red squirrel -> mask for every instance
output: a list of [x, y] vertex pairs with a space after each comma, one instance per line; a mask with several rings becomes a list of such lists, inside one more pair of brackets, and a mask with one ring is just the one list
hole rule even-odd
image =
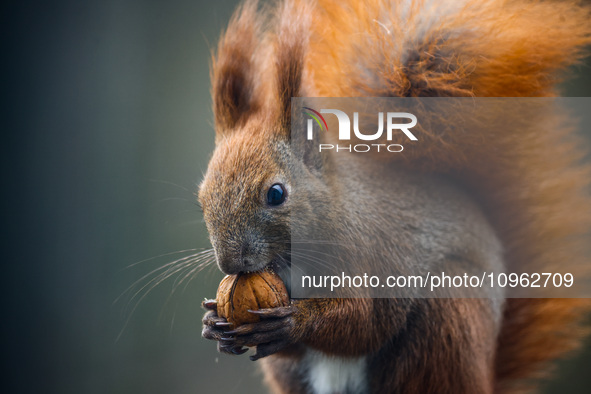
[[[212, 60], [212, 92], [217, 144], [198, 194], [219, 267], [226, 275], [275, 268], [289, 260], [289, 211], [309, 212], [301, 221], [321, 216], [326, 228], [346, 240], [360, 230], [359, 222], [375, 215], [395, 215], [358, 190], [374, 187], [397, 200], [412, 192], [425, 200], [408, 219], [417, 231], [434, 238], [467, 261], [486, 265], [499, 259], [509, 268], [533, 260], [541, 267], [558, 259], [575, 267], [585, 265], [583, 234], [591, 228], [591, 200], [586, 193], [591, 169], [578, 161], [585, 154], [584, 145], [571, 132], [547, 133], [534, 129], [498, 131], [496, 135], [422, 135], [421, 149], [410, 152], [391, 174], [392, 180], [373, 181], [363, 165], [350, 168], [346, 181], [338, 181], [321, 164], [301, 162], [290, 150], [291, 97], [554, 97], [560, 71], [582, 58], [591, 39], [590, 8], [571, 1], [373, 0], [287, 0], [261, 10], [255, 1], [247, 1], [235, 12]], [[220, 353], [243, 354], [249, 346], [257, 349], [251, 360], [261, 359], [267, 385], [275, 393], [513, 393], [536, 389], [536, 380], [547, 375], [553, 362], [575, 348], [585, 333], [581, 320], [590, 305], [588, 299], [506, 299], [501, 306], [486, 299], [311, 299], [292, 300], [289, 306], [257, 311], [262, 321], [233, 328], [217, 315], [215, 300], [204, 301], [203, 336], [217, 342]], [[420, 225], [421, 216], [452, 222], [457, 233], [443, 232]], [[477, 250], [470, 243], [472, 229], [489, 241]], [[430, 174], [453, 174], [455, 182], [434, 181]], [[306, 178], [306, 186], [291, 183], [295, 175]], [[329, 194], [339, 205], [323, 204]], [[393, 247], [395, 240], [384, 240], [383, 248]], [[416, 169], [411, 183], [405, 169]], [[446, 209], [454, 201], [460, 210]], [[551, 161], [544, 149], [552, 147]]]

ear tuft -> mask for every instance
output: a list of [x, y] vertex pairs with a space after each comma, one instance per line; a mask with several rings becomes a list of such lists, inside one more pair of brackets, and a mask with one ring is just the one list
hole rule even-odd
[[297, 0], [283, 2], [278, 11], [275, 50], [276, 89], [278, 98], [279, 127], [289, 136], [291, 116], [291, 98], [305, 95], [302, 82], [304, 76], [305, 60], [310, 34], [310, 19], [312, 12], [309, 5]]
[[216, 130], [217, 134], [223, 134], [243, 123], [249, 115], [257, 111], [260, 106], [260, 100], [257, 96], [257, 52], [259, 47], [261, 27], [262, 24], [257, 12], [257, 0], [249, 0], [236, 10], [225, 33], [219, 41], [217, 52], [213, 57], [211, 71], [213, 106]]

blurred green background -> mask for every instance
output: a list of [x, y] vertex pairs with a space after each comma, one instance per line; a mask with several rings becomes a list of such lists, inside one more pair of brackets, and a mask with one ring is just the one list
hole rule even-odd
[[[176, 251], [210, 247], [194, 194], [214, 145], [208, 71], [210, 54], [237, 1], [106, 1], [3, 2], [1, 16], [4, 78], [2, 166], [5, 186], [3, 210], [6, 257], [3, 266], [5, 315], [3, 324], [8, 392], [77, 393], [259, 393], [263, 391], [257, 365], [244, 357], [219, 356], [213, 343], [201, 339], [201, 299], [213, 296], [222, 276], [213, 265], [185, 287], [185, 282], [171, 295], [175, 279], [168, 280], [149, 292], [140, 286], [113, 302], [144, 274], [188, 253], [157, 257], [126, 269], [136, 262]], [[591, 351], [587, 351], [560, 366], [558, 378], [547, 385], [546, 393], [591, 393]], [[565, 96], [591, 96], [591, 69], [584, 64], [572, 70], [578, 76], [565, 84]]]

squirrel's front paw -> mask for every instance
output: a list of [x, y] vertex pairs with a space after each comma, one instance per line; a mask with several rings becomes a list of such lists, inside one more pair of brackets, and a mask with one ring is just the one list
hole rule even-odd
[[296, 326], [294, 315], [296, 308], [293, 304], [289, 306], [257, 310], [249, 310], [249, 312], [258, 315], [261, 319], [259, 322], [242, 325], [231, 331], [225, 331], [221, 341], [227, 344], [233, 344], [235, 348], [242, 348], [243, 346], [252, 347], [256, 346], [256, 354], [249, 357], [253, 361], [273, 354], [296, 342]]
[[227, 341], [223, 339], [226, 334], [226, 330], [230, 325], [225, 318], [219, 317], [217, 314], [217, 304], [215, 300], [205, 300], [202, 304], [203, 307], [208, 310], [205, 314], [202, 320], [203, 324], [202, 336], [207, 339], [218, 341], [218, 351], [224, 353], [239, 355], [245, 353], [248, 349], [236, 345], [231, 341]]

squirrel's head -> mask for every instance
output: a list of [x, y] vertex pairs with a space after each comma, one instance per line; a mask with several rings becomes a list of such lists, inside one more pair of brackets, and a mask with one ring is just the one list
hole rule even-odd
[[212, 91], [216, 132], [216, 147], [204, 179], [199, 188], [199, 199], [220, 270], [228, 274], [261, 270], [268, 266], [284, 266], [289, 263], [290, 233], [289, 212], [300, 204], [309, 204], [313, 191], [306, 187], [299, 188], [293, 184], [294, 174], [311, 173], [307, 164], [293, 156], [290, 146], [291, 97], [301, 95], [305, 40], [298, 30], [306, 26], [301, 20], [293, 20], [293, 10], [282, 8], [277, 28], [271, 33], [261, 34], [261, 22], [256, 11], [256, 2], [250, 1], [237, 10], [221, 40], [212, 64]]
[[279, 266], [286, 258], [285, 253], [289, 246], [290, 237], [289, 228], [289, 214], [292, 190], [289, 171], [282, 163], [286, 163], [287, 145], [279, 140], [267, 140], [259, 134], [266, 134], [254, 129], [255, 125], [250, 125], [238, 131], [232, 135], [219, 140], [205, 177], [200, 187], [199, 196], [204, 216], [220, 269], [227, 274], [235, 274], [239, 272], [260, 270], [273, 263]]

